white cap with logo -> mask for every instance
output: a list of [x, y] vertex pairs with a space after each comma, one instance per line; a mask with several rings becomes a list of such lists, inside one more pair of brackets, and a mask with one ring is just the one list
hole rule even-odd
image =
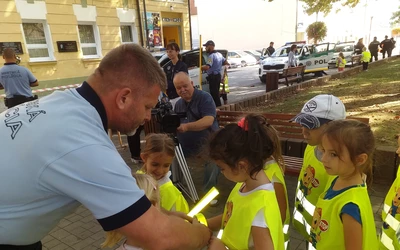
[[345, 107], [341, 100], [335, 96], [326, 94], [322, 94], [316, 96], [307, 102], [303, 107], [301, 112], [293, 118], [291, 120], [309, 129], [317, 129], [322, 125], [330, 121], [337, 120], [346, 119], [346, 112]]

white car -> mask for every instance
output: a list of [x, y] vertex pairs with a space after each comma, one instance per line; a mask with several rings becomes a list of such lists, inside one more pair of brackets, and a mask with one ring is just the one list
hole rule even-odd
[[235, 50], [233, 51], [228, 51], [228, 61], [232, 66], [232, 64], [239, 65], [242, 67], [248, 66], [249, 65], [253, 65], [257, 64], [257, 59], [253, 56], [243, 51]]
[[328, 67], [331, 68], [336, 68], [336, 60], [340, 52], [342, 52], [344, 55], [346, 61], [348, 65], [351, 65], [352, 57], [355, 53], [354, 46], [354, 41], [352, 42], [345, 42], [336, 44], [335, 51], [333, 58], [328, 62]]
[[324, 43], [313, 45], [307, 44], [304, 42], [297, 42], [293, 43], [287, 43], [286, 45], [279, 48], [270, 56], [262, 60], [260, 64], [259, 71], [259, 77], [262, 83], [266, 83], [266, 74], [269, 72], [279, 72], [279, 74], [282, 74], [284, 69], [288, 68], [288, 55], [292, 44], [296, 44], [297, 48], [296, 55], [297, 65], [306, 65], [305, 73], [314, 73], [321, 72], [328, 69], [328, 62], [332, 59], [334, 52], [335, 44], [331, 43]]

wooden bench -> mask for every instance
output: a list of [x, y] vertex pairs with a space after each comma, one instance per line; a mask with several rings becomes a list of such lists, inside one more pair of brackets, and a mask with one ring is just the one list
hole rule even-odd
[[[281, 144], [283, 157], [285, 162], [285, 174], [287, 175], [298, 176], [300, 172], [302, 165], [304, 152], [307, 145], [307, 143], [304, 139], [301, 125], [290, 121], [296, 114], [284, 114], [262, 113], [258, 112], [258, 114], [262, 114], [266, 118], [268, 123], [272, 125], [279, 133]], [[236, 123], [243, 117], [250, 113], [256, 113], [253, 112], [225, 111], [221, 110], [217, 112], [217, 119], [220, 126], [224, 126], [230, 123]], [[369, 118], [352, 117], [348, 117], [348, 119], [355, 119], [368, 124], [369, 122]]]
[[290, 82], [292, 86], [294, 81], [298, 82], [303, 81], [304, 81], [304, 72], [306, 67], [305, 65], [301, 65], [301, 66], [294, 67], [290, 67], [283, 70], [282, 77], [283, 78], [278, 81], [280, 83], [286, 83], [287, 86], [289, 86], [289, 82]]
[[361, 61], [362, 55], [353, 55], [351, 58], [351, 67], [355, 66], [356, 65], [360, 65], [361, 63]]

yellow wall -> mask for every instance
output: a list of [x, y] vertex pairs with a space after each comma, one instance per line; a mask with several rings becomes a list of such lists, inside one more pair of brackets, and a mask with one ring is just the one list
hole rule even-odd
[[[98, 65], [101, 59], [82, 59], [82, 53], [80, 47], [77, 28], [78, 23], [72, 7], [73, 4], [80, 4], [81, 0], [45, 0], [47, 11], [46, 19], [51, 31], [51, 40], [53, 44], [55, 61], [49, 62], [29, 62], [29, 55], [24, 42], [21, 25], [22, 21], [15, 5], [15, 0], [0, 0], [0, 42], [21, 42], [24, 52], [21, 56], [22, 60], [21, 65], [26, 67], [32, 71], [39, 81], [70, 79], [88, 76]], [[112, 49], [121, 44], [120, 31], [120, 21], [118, 17], [116, 8], [122, 8], [123, 0], [87, 0], [87, 5], [96, 5], [97, 16], [96, 23], [99, 29], [102, 52], [103, 56]], [[181, 23], [182, 29], [183, 49], [190, 49], [190, 35], [188, 9], [187, 3], [169, 3], [158, 1], [146, 0], [146, 6], [147, 12], [169, 12], [170, 16], [178, 15], [185, 20]], [[57, 41], [77, 41], [78, 52], [73, 52], [59, 53], [57, 47]], [[143, 16], [143, 4], [142, 0], [140, 2], [140, 6], [141, 16], [137, 11], [136, 0], [129, 0], [128, 7], [134, 10], [136, 17], [135, 23], [140, 42], [141, 28], [139, 24], [139, 18]], [[174, 7], [173, 11], [169, 10], [172, 4]]]
[[181, 46], [180, 42], [179, 33], [179, 26], [164, 26], [163, 28], [164, 44], [166, 45], [173, 42], [177, 43], [180, 47]]

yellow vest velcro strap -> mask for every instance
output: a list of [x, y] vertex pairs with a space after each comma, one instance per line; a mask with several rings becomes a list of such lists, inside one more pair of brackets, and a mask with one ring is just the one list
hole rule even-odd
[[302, 203], [302, 205], [307, 212], [311, 215], [313, 215], [315, 208], [316, 207], [305, 198], [303, 193], [302, 193], [299, 188], [298, 191], [296, 195], [297, 199]]

